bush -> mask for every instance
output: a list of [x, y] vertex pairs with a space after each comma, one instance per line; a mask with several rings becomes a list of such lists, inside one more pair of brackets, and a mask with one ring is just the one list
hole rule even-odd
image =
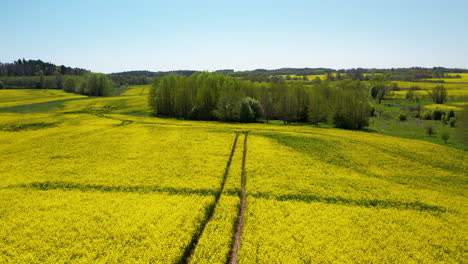
[[456, 119], [457, 118], [453, 117], [449, 119], [449, 123], [451, 127], [455, 127], [456, 125]]
[[444, 125], [448, 124], [449, 120], [447, 116], [447, 115], [444, 114], [441, 119], [441, 120]]
[[4, 86], [3, 82], [0, 82], [0, 89], [5, 89], [5, 84]]
[[200, 114], [199, 112], [200, 112], [198, 108], [198, 106], [197, 108], [196, 106], [192, 108], [190, 112], [189, 110], [188, 117], [188, 118], [192, 120], [196, 120], [198, 119]]
[[377, 96], [379, 91], [377, 87], [373, 86], [370, 91], [371, 96], [374, 100]]
[[252, 98], [248, 97], [241, 99], [240, 106], [240, 122], [248, 123], [249, 122], [256, 122], [257, 118], [261, 117], [263, 111], [261, 106], [259, 102], [256, 100]]
[[432, 114], [434, 120], [442, 120], [442, 118], [445, 114], [445, 112], [439, 109], [435, 109]]
[[443, 132], [441, 135], [441, 137], [445, 144], [446, 142], [447, 144], [448, 139], [450, 138], [450, 134], [447, 132]]
[[78, 80], [71, 78], [67, 78], [69, 79], [66, 79], [64, 84], [63, 89], [65, 92], [69, 92], [71, 93], [76, 92], [76, 88], [78, 81]]
[[424, 111], [422, 115], [422, 119], [427, 120], [431, 120], [433, 116], [431, 111], [427, 110], [428, 111]]
[[448, 115], [448, 119], [456, 117], [455, 116], [455, 112], [452, 110], [450, 110]]
[[447, 96], [448, 96], [446, 88], [442, 85], [436, 85], [429, 94], [432, 98], [433, 102], [437, 104], [442, 104], [447, 101]]
[[400, 121], [406, 121], [407, 119], [407, 114], [404, 112], [402, 111], [400, 112], [398, 117]]
[[254, 122], [254, 117], [255, 115], [248, 102], [244, 100], [242, 100], [240, 104], [240, 122], [248, 123], [250, 122]]
[[462, 110], [461, 111], [457, 113], [457, 115], [456, 119], [454, 117], [454, 121], [456, 120], [456, 126], [453, 131], [454, 132], [454, 136], [457, 140], [459, 142], [463, 144], [468, 145], [468, 132], [467, 134], [468, 128], [468, 104], [465, 104], [461, 106]]
[[112, 83], [109, 78], [105, 74], [95, 73], [90, 73], [83, 76], [78, 87], [79, 88], [77, 92], [81, 94], [93, 96], [105, 96], [109, 95], [112, 89]]
[[436, 133], [435, 128], [431, 125], [426, 125], [425, 127], [426, 135], [431, 136], [435, 135]]
[[412, 90], [408, 90], [405, 97], [410, 101], [414, 101], [413, 100], [415, 96], [414, 92]]

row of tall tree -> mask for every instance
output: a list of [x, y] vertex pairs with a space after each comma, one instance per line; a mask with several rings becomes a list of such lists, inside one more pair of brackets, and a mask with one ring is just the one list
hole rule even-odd
[[242, 80], [221, 74], [204, 72], [202, 73], [195, 73], [190, 76], [169, 75], [162, 78], [155, 79], [148, 98], [150, 106], [157, 115], [169, 117], [198, 120], [214, 120], [250, 122], [255, 122], [261, 119], [268, 121], [274, 119], [282, 120], [286, 124], [293, 122], [310, 122], [316, 124], [323, 122], [333, 123], [336, 127], [352, 129], [360, 129], [367, 126], [371, 108], [369, 103], [368, 88], [361, 81], [345, 80], [332, 82], [325, 81], [313, 86], [307, 86], [300, 83], [294, 84], [288, 84], [280, 79], [272, 82], [255, 82]]
[[63, 85], [63, 90], [67, 92], [75, 93], [84, 95], [95, 96], [108, 96], [112, 94], [113, 88], [113, 84], [107, 75], [98, 73], [88, 73], [79, 78], [67, 78]]

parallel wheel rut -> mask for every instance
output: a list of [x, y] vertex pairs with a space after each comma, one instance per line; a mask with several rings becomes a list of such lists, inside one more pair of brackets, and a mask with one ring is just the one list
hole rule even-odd
[[239, 210], [236, 227], [235, 232], [233, 235], [233, 242], [231, 250], [228, 261], [228, 263], [233, 264], [237, 264], [238, 254], [240, 247], [242, 233], [243, 231], [245, 215], [246, 205], [246, 172], [245, 168], [246, 164], [247, 148], [248, 132], [245, 132], [243, 155], [242, 161], [241, 184], [241, 188], [240, 201]]
[[203, 222], [199, 232], [196, 233], [192, 239], [192, 241], [186, 249], [184, 254], [180, 262], [180, 263], [189, 264], [194, 253], [199, 240], [203, 233], [206, 227], [213, 217], [215, 210], [217, 206], [222, 193], [224, 190], [227, 179], [234, 154], [236, 149], [239, 133], [236, 133], [232, 146], [229, 158], [228, 159], [223, 177], [222, 183], [219, 190], [216, 194], [214, 203], [208, 210], [207, 215], [204, 222]]

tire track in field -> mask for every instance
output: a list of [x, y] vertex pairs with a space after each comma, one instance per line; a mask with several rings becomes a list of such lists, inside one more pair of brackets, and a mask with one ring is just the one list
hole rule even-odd
[[145, 90], [146, 92], [146, 87], [143, 87], [143, 88], [140, 93], [140, 97], [142, 95], [144, 95]]
[[243, 156], [242, 161], [241, 184], [241, 188], [240, 201], [239, 210], [236, 227], [235, 232], [233, 235], [233, 242], [231, 250], [228, 261], [228, 263], [233, 264], [237, 264], [238, 252], [239, 252], [242, 233], [243, 231], [245, 214], [246, 206], [246, 172], [245, 168], [247, 152], [247, 148], [248, 132], [245, 132], [244, 143]]
[[223, 177], [221, 186], [219, 190], [216, 194], [214, 204], [209, 208], [208, 208], [205, 220], [202, 224], [198, 232], [196, 232], [192, 238], [191, 242], [185, 250], [184, 254], [179, 262], [180, 263], [189, 264], [194, 253], [199, 240], [201, 237], [206, 227], [213, 217], [215, 210], [217, 206], [222, 193], [225, 187], [230, 168], [234, 154], [236, 149], [237, 143], [239, 137], [239, 133], [236, 133], [232, 146], [229, 158], [228, 159]]

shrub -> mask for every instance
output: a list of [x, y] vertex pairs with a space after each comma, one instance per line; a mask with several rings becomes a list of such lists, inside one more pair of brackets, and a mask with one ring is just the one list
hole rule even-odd
[[432, 114], [434, 120], [442, 120], [442, 118], [445, 114], [445, 112], [439, 109], [435, 109]]
[[449, 123], [451, 127], [455, 127], [456, 125], [456, 119], [457, 118], [453, 117], [449, 119]]
[[254, 113], [254, 121], [256, 122], [259, 118], [263, 116], [263, 110], [262, 106], [258, 100], [248, 97], [249, 98], [248, 100], [251, 108]]
[[443, 132], [441, 135], [441, 137], [445, 144], [446, 142], [447, 144], [448, 139], [450, 138], [450, 134], [447, 132]]
[[83, 76], [80, 81], [78, 93], [86, 95], [95, 96], [105, 96], [109, 95], [112, 89], [112, 83], [109, 78], [105, 74], [95, 73], [90, 73]]
[[448, 119], [456, 117], [455, 116], [455, 112], [452, 110], [450, 110], [448, 114]]
[[427, 120], [431, 120], [433, 116], [431, 111], [427, 110], [428, 111], [424, 111], [422, 115], [422, 119]]
[[405, 97], [410, 101], [413, 101], [414, 97], [414, 92], [412, 90], [408, 90]]
[[431, 125], [430, 124], [425, 126], [426, 135], [431, 136], [435, 135], [436, 133], [435, 128]]
[[442, 116], [441, 120], [444, 125], [448, 124], [449, 120], [446, 114], [442, 115]]
[[69, 78], [67, 79], [66, 79], [64, 84], [63, 89], [65, 92], [70, 92], [72, 93], [76, 91], [76, 87], [78, 82], [76, 79]]
[[456, 119], [454, 117], [454, 121], [456, 120], [456, 126], [454, 129], [454, 137], [456, 137], [458, 142], [460, 142], [466, 145], [468, 145], [468, 132], [467, 134], [468, 128], [468, 104], [465, 104], [461, 106], [462, 110], [461, 111], [457, 113], [457, 115]]
[[400, 112], [398, 117], [400, 121], [406, 121], [407, 119], [407, 114], [404, 112], [402, 111]]
[[256, 100], [252, 98], [248, 97], [241, 99], [240, 106], [240, 121], [245, 123], [250, 122], [256, 122], [257, 118], [261, 117], [263, 111], [261, 106], [259, 102]]
[[242, 100], [240, 104], [240, 122], [248, 123], [254, 121], [254, 113], [249, 104], [249, 103], [244, 100]]
[[377, 98], [378, 93], [379, 91], [377, 87], [373, 86], [370, 91], [371, 96], [373, 99]]
[[443, 104], [447, 99], [447, 92], [446, 88], [442, 85], [436, 85], [429, 94], [432, 98], [433, 102], [437, 104]]
[[4, 86], [3, 82], [0, 81], [0, 89], [4, 89], [5, 88], [5, 84]]
[[196, 106], [192, 108], [190, 112], [189, 110], [188, 117], [189, 119], [193, 120], [197, 120], [199, 118], [200, 112], [198, 108], [198, 106], [197, 108]]

